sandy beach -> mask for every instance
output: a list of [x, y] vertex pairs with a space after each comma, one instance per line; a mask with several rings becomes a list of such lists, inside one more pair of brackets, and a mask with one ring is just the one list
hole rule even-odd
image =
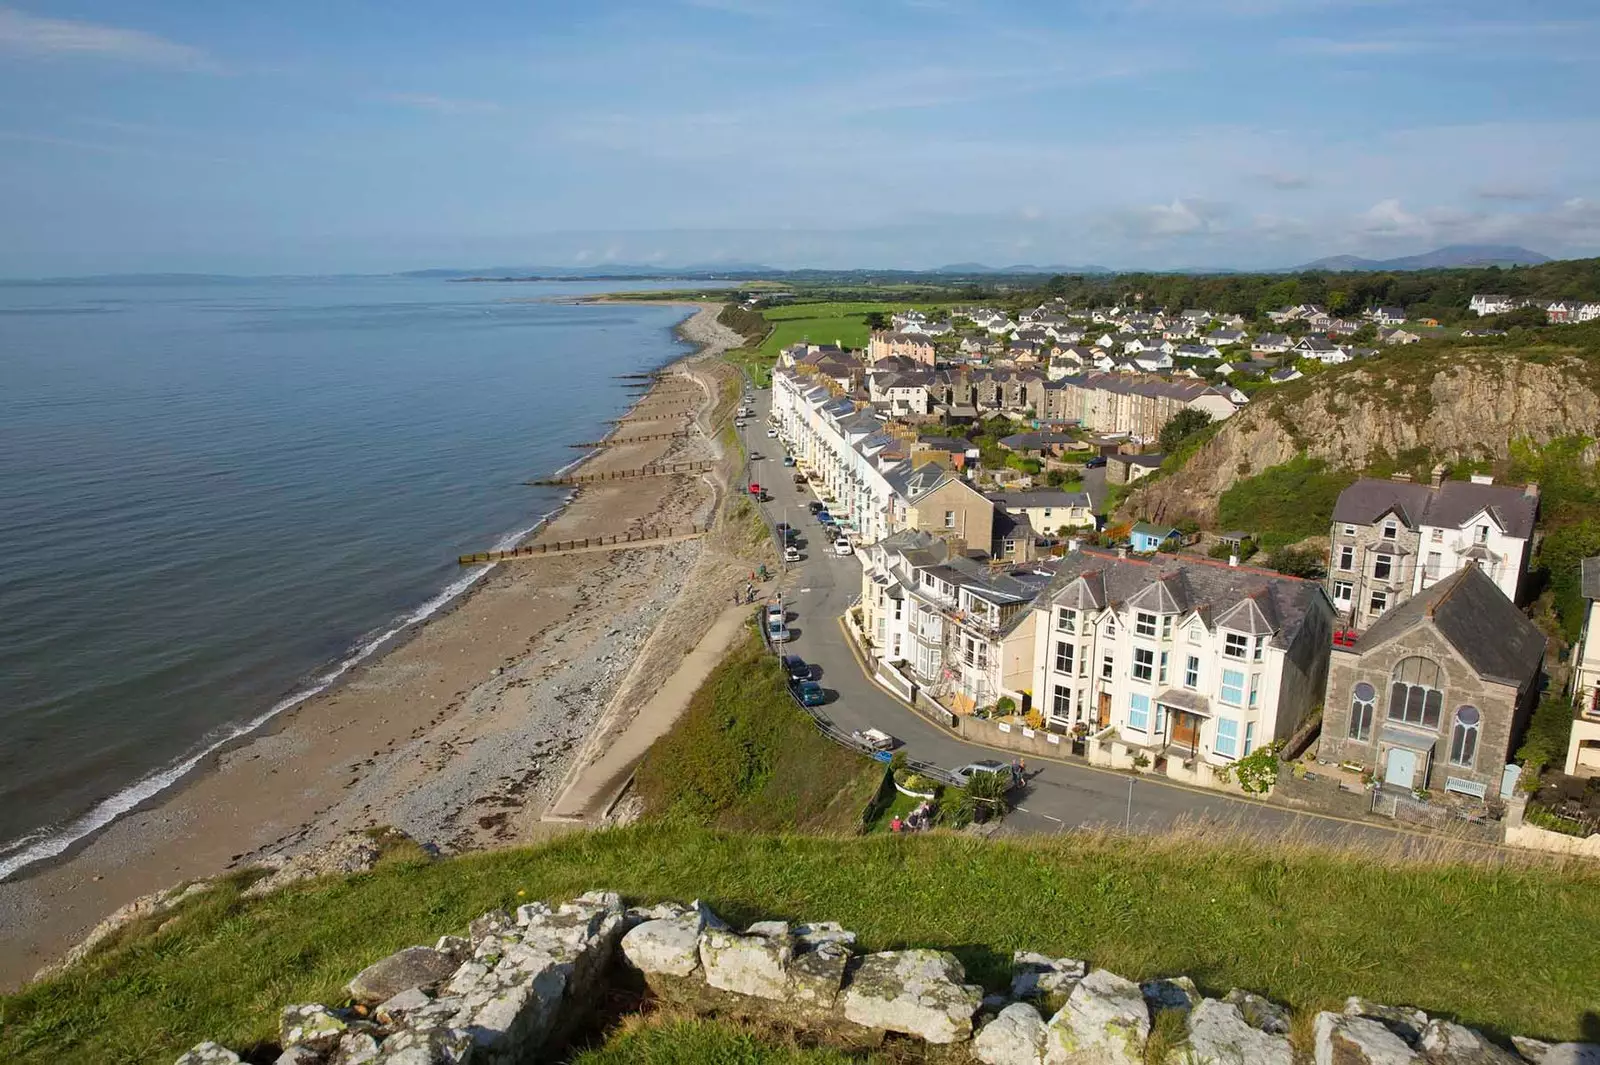
[[[78, 940], [106, 914], [135, 898], [186, 880], [211, 876], [270, 854], [292, 853], [355, 829], [389, 824], [448, 853], [538, 839], [553, 829], [539, 817], [580, 746], [593, 753], [597, 722], [627, 722], [629, 706], [648, 699], [725, 610], [761, 546], [720, 525], [705, 536], [654, 547], [533, 558], [501, 564], [452, 605], [332, 688], [277, 718], [267, 730], [227, 750], [152, 805], [123, 817], [65, 859], [0, 885], [0, 987], [15, 987]], [[714, 319], [719, 308], [701, 306], [679, 329], [701, 352], [673, 364], [615, 429], [618, 440], [696, 425], [691, 436], [598, 448], [578, 470], [587, 474], [663, 461], [719, 460], [716, 472], [585, 486], [529, 543], [711, 521], [718, 512], [737, 458], [722, 455], [715, 436], [736, 398], [732, 369], [712, 356], [742, 341]]]

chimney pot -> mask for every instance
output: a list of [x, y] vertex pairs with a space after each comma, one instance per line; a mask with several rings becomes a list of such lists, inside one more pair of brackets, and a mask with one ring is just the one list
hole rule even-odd
[[1391, 480], [1395, 482], [1404, 483], [1409, 483], [1413, 481], [1412, 475], [1408, 472], [1397, 472], [1391, 474]]
[[1471, 475], [1471, 483], [1478, 485], [1492, 485], [1494, 481], [1493, 475], [1487, 474], [1475, 473]]
[[1434, 466], [1431, 472], [1430, 485], [1434, 488], [1439, 488], [1447, 472], [1447, 468], [1442, 462]]

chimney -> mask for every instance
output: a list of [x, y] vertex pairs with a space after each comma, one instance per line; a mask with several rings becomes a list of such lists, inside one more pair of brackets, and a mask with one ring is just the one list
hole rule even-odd
[[1408, 472], [1396, 472], [1391, 474], [1391, 480], [1395, 482], [1404, 483], [1411, 483], [1413, 479], [1412, 475]]
[[1493, 475], [1487, 474], [1475, 473], [1471, 475], [1471, 483], [1478, 485], [1492, 485], [1494, 481]]
[[1228, 560], [1228, 564], [1230, 568], [1237, 568], [1240, 562], [1239, 556], [1235, 553], [1230, 553]]
[[1441, 487], [1444, 478], [1447, 472], [1447, 467], [1442, 463], [1438, 463], [1432, 469], [1430, 479], [1430, 484], [1432, 488], [1437, 489]]

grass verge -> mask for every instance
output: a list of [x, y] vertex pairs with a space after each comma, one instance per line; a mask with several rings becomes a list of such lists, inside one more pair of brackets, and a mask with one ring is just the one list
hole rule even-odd
[[788, 693], [784, 674], [752, 626], [708, 677], [675, 727], [649, 750], [634, 779], [649, 816], [733, 830], [853, 833], [860, 830], [863, 812], [882, 782], [882, 765], [844, 749], [822, 736]]
[[950, 948], [978, 981], [997, 988], [1008, 979], [1011, 951], [1023, 948], [1082, 958], [1133, 978], [1188, 973], [1212, 996], [1241, 985], [1305, 1011], [1336, 1006], [1349, 994], [1414, 1006], [1493, 1032], [1575, 1040], [1600, 997], [1600, 874], [1592, 866], [1472, 862], [1442, 847], [1426, 854], [1330, 854], [1311, 843], [1238, 839], [1216, 825], [1133, 839], [1089, 833], [1023, 841], [985, 841], [943, 833], [845, 838], [730, 834], [677, 823], [655, 822], [565, 838], [539, 848], [494, 852], [435, 863], [398, 859], [370, 873], [297, 887], [262, 900], [243, 900], [228, 884], [186, 905], [171, 924], [95, 955], [69, 974], [0, 1000], [0, 1060], [19, 1065], [161, 1063], [208, 1036], [241, 1048], [272, 1037], [279, 1009], [292, 1002], [340, 1001], [342, 983], [363, 966], [405, 945], [430, 942], [487, 909], [609, 886], [638, 901], [702, 898], [732, 921], [834, 919], [857, 931], [866, 951], [916, 945]]

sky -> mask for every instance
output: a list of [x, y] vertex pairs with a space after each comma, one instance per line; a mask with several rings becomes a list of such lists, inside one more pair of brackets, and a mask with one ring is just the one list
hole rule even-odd
[[1600, 255], [1600, 2], [1593, 0], [756, 0], [486, 0], [448, 5], [407, 0], [280, 0], [260, 5], [197, 0], [0, 0], [0, 277], [30, 277], [127, 272], [336, 273], [502, 265], [686, 264], [737, 261], [784, 267], [926, 268], [959, 262], [1152, 268], [1287, 267], [1333, 253], [1386, 258], [1458, 243], [1516, 243], [1555, 257]]

